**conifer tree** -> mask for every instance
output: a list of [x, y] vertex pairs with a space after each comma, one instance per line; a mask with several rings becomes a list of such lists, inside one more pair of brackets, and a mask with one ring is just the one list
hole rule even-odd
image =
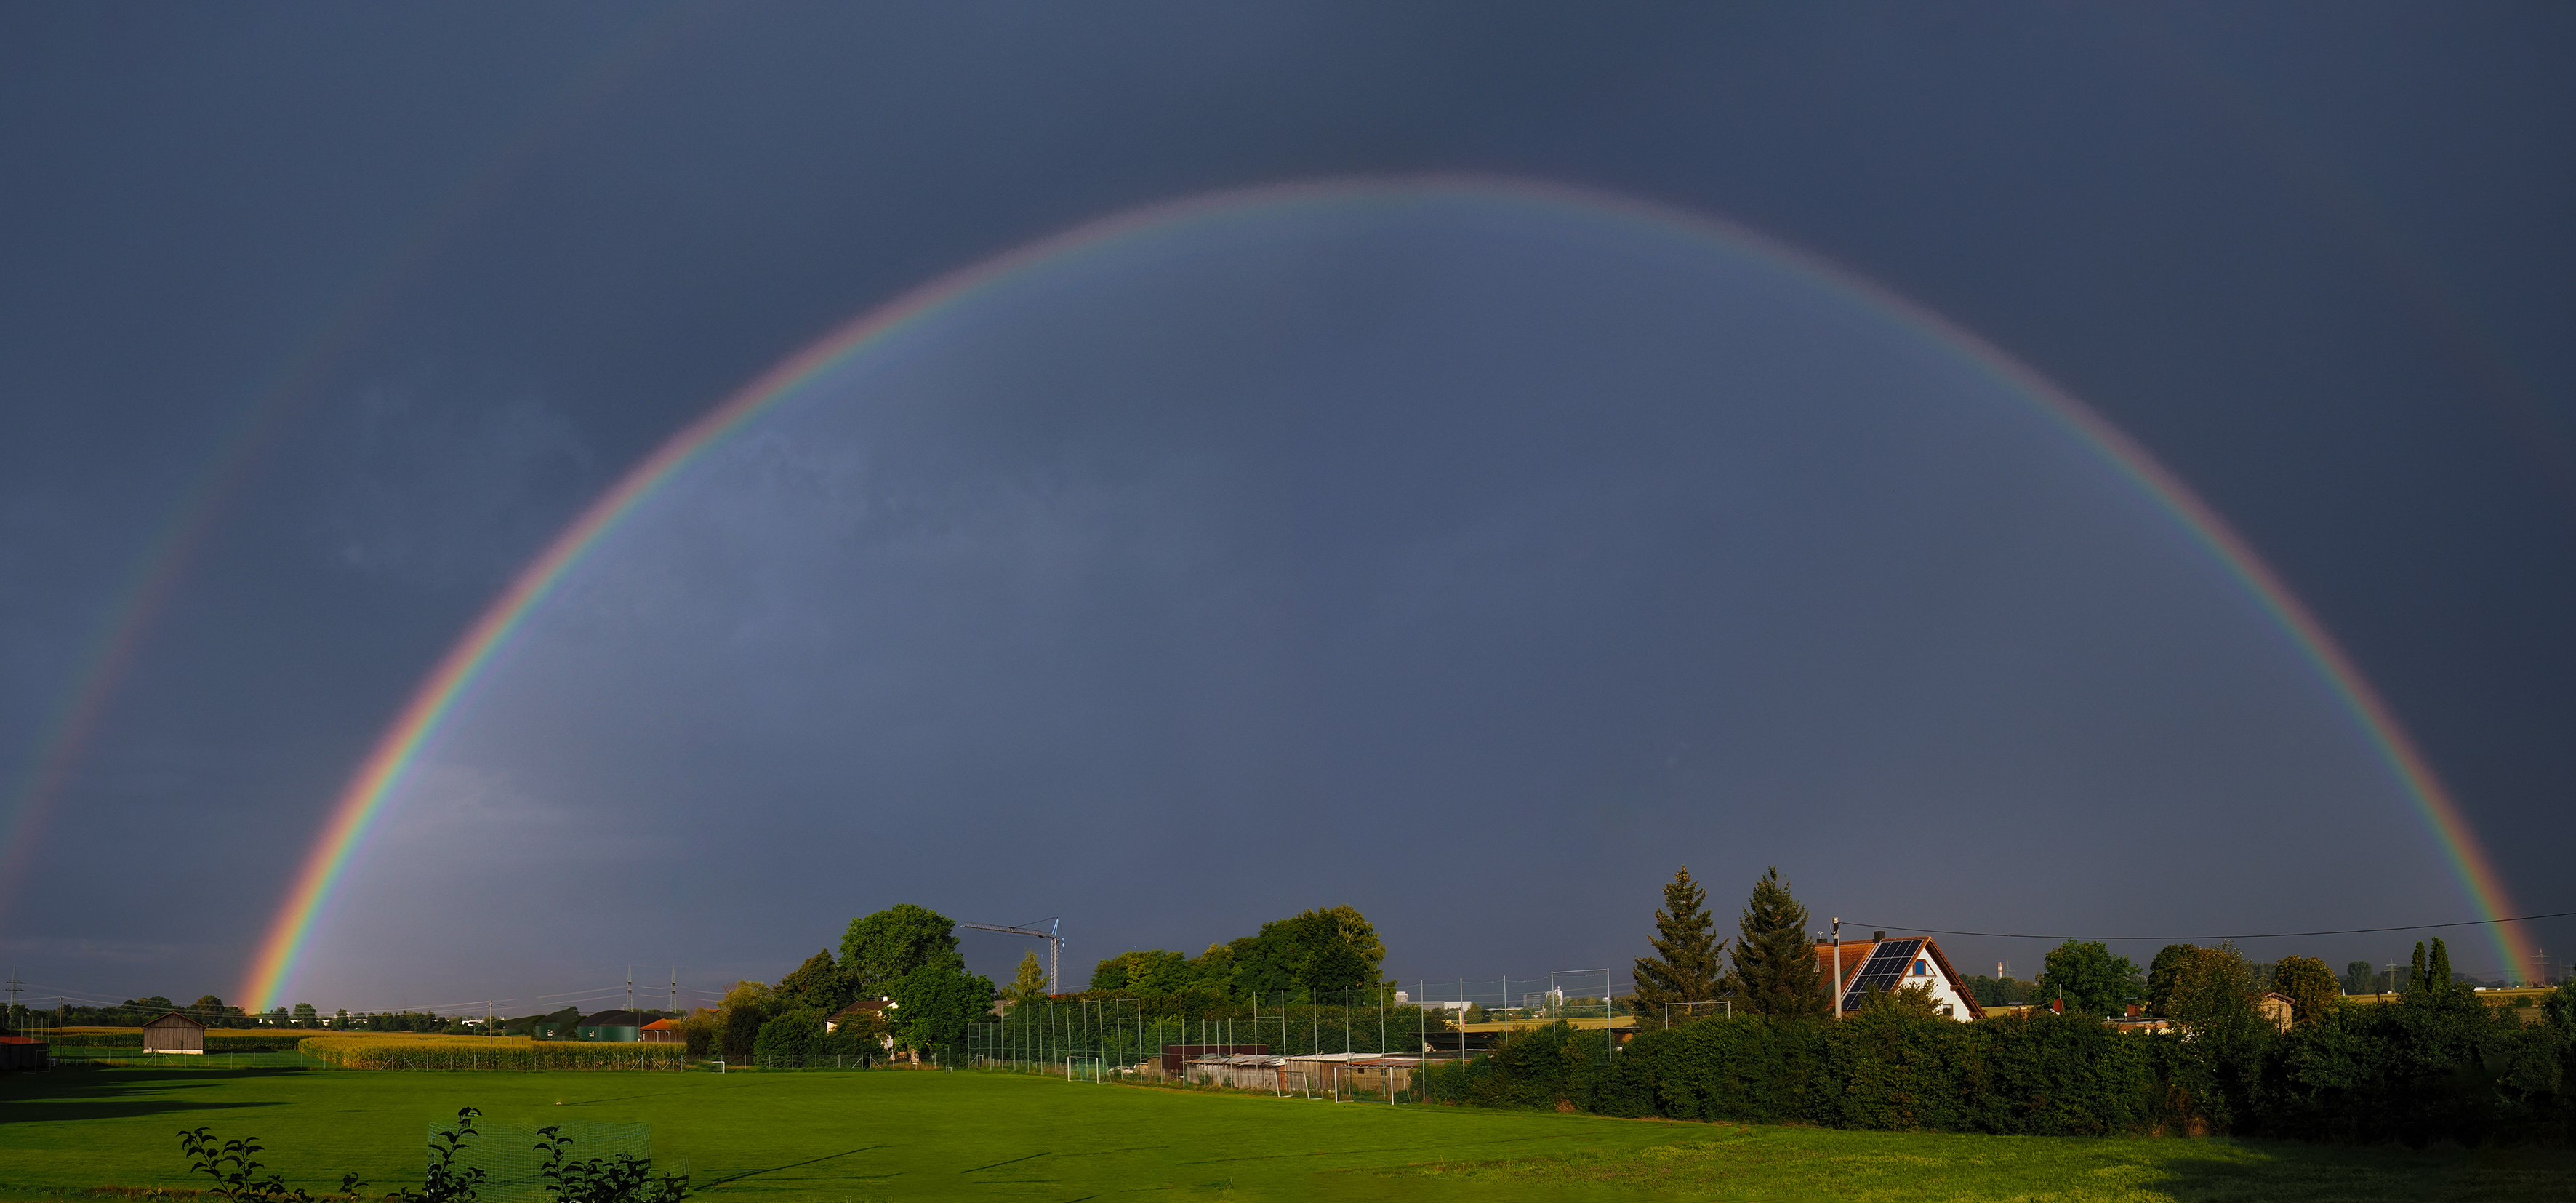
[[[1705, 908], [1705, 890], [1694, 881], [1685, 864], [1663, 889], [1663, 907], [1655, 914], [1656, 934], [1650, 941], [1657, 956], [1635, 960], [1635, 1010], [1642, 1024], [1662, 1026], [1668, 1005], [1713, 1002], [1729, 991], [1722, 958], [1724, 941], [1714, 935], [1713, 915]], [[1690, 1017], [1688, 1012], [1676, 1010], [1674, 1020]]]
[[1751, 1013], [1778, 1016], [1820, 1016], [1829, 1013], [1830, 1001], [1825, 997], [1813, 939], [1808, 930], [1809, 912], [1796, 901], [1774, 865], [1758, 880], [1741, 917], [1734, 955], [1740, 1008]]
[[1044, 1001], [1048, 995], [1048, 981], [1046, 972], [1033, 950], [1025, 952], [1014, 979], [1003, 994], [1016, 1003], [1034, 1003]]

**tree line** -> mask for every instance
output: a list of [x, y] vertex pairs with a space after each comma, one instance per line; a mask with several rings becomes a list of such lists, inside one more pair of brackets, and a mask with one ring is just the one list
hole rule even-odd
[[[867, 1064], [897, 1056], [938, 1056], [962, 1047], [966, 1026], [989, 1014], [996, 992], [990, 980], [966, 970], [952, 919], [907, 902], [850, 921], [837, 950], [821, 949], [773, 984], [744, 980], [731, 987], [718, 1007], [695, 1012], [680, 1024], [689, 1056], [721, 1055], [728, 1060], [840, 1057]], [[883, 1008], [851, 1010], [853, 1003], [882, 1000]]]
[[[1255, 934], [1211, 945], [1194, 959], [1174, 950], [1152, 949], [1125, 951], [1097, 962], [1082, 998], [1139, 1000], [1146, 1016], [1193, 1014], [1217, 1007], [1283, 995], [1296, 998], [1378, 988], [1386, 948], [1373, 926], [1357, 908], [1344, 905], [1313, 909], [1263, 924]], [[1014, 985], [1014, 997], [1026, 997], [1036, 964], [1032, 953]]]

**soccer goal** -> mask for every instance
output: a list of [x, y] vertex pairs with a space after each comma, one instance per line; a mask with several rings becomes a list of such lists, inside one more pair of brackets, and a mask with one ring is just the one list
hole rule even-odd
[[1105, 1059], [1095, 1056], [1074, 1056], [1067, 1059], [1067, 1077], [1069, 1081], [1106, 1082]]

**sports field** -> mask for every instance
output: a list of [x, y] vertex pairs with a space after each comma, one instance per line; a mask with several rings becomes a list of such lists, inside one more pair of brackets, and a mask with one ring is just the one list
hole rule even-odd
[[595, 1120], [652, 1124], [655, 1156], [685, 1164], [695, 1184], [719, 1201], [1387, 1198], [1412, 1200], [1715, 1199], [2316, 1200], [2320, 1201], [2576, 1199], [2576, 1156], [2564, 1152], [2426, 1153], [2207, 1140], [2093, 1140], [1885, 1134], [1613, 1120], [1588, 1116], [1215, 1095], [986, 1073], [528, 1073], [102, 1069], [0, 1075], [0, 1201], [93, 1197], [87, 1187], [188, 1187], [173, 1134], [184, 1126], [262, 1138], [271, 1165], [317, 1193], [355, 1169], [382, 1191], [419, 1182], [425, 1124], [472, 1104], [499, 1121]]

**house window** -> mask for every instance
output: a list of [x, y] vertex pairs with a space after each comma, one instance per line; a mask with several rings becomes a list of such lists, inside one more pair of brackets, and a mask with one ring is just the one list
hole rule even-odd
[[1928, 976], [1930, 972], [1927, 961], [1918, 959], [1913, 965], [1913, 976]]

